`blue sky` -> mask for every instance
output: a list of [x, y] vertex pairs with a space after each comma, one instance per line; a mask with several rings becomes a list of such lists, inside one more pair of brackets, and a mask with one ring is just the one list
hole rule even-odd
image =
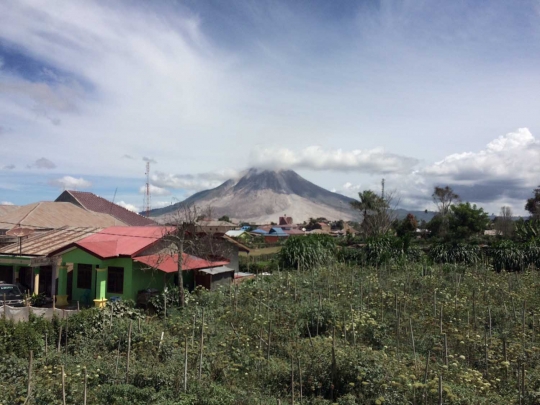
[[140, 188], [144, 183], [145, 158], [152, 159], [153, 206], [165, 205], [219, 183], [249, 167], [293, 169], [316, 184], [352, 196], [362, 189], [378, 189], [381, 178], [398, 195], [404, 208], [434, 208], [429, 199], [434, 185], [451, 185], [466, 199], [497, 213], [501, 205], [511, 205], [517, 213], [523, 213], [524, 200], [540, 182], [540, 20], [540, 1], [506, 1], [227, 1], [191, 1], [167, 2], [5, 2], [0, 5], [0, 202], [22, 204], [55, 198], [65, 187], [88, 190], [111, 199], [117, 189], [116, 201], [140, 209], [143, 199]]

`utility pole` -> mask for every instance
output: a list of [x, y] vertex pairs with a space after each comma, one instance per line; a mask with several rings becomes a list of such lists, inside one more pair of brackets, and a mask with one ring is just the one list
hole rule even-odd
[[385, 195], [385, 179], [383, 178], [381, 182], [382, 187], [382, 191], [381, 196], [384, 201]]
[[151, 204], [150, 181], [150, 161], [146, 161], [146, 180], [145, 199], [144, 204], [145, 212], [146, 217], [149, 217], [150, 208]]

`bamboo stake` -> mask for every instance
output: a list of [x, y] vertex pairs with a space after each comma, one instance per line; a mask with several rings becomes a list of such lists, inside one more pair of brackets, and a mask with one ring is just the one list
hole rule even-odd
[[87, 405], [87, 369], [85, 365], [84, 370], [84, 380], [83, 397], [83, 405]]
[[126, 384], [128, 384], [129, 380], [129, 371], [130, 361], [131, 341], [132, 326], [132, 322], [130, 319], [130, 324], [128, 334], [128, 347], [127, 354], [126, 373]]
[[115, 377], [114, 379], [116, 385], [117, 379], [116, 381], [117, 376], [119, 363], [120, 353], [120, 341], [119, 339], [118, 345], [116, 361], [115, 373]]
[[416, 371], [418, 371], [417, 361], [417, 357], [415, 347], [415, 343], [412, 325], [412, 321], [410, 317], [409, 320], [410, 331], [412, 344], [415, 367]]
[[438, 390], [439, 398], [438, 403], [439, 405], [443, 405], [443, 382], [442, 375], [439, 375], [439, 385]]
[[202, 308], [201, 332], [200, 341], [200, 355], [199, 370], [198, 377], [199, 381], [201, 380], [202, 372], [203, 357], [204, 339], [204, 308]]
[[45, 355], [47, 358], [48, 352], [48, 334], [46, 331], [45, 336]]
[[192, 336], [191, 341], [191, 346], [193, 349], [194, 345], [195, 332], [196, 324], [196, 312], [193, 316]]
[[158, 353], [160, 352], [162, 344], [164, 337], [164, 331], [162, 331], [161, 336], [158, 347]]
[[267, 355], [267, 360], [268, 362], [270, 357], [271, 339], [271, 321], [269, 318], [268, 327], [268, 338]]
[[61, 370], [62, 376], [61, 374], [62, 391], [63, 405], [66, 405], [66, 401], [65, 384], [65, 380], [64, 365], [61, 366]]
[[[310, 344], [313, 348], [313, 343], [312, 338], [309, 327], [309, 323], [307, 322], [306, 321], [306, 325], [308, 333]], [[262, 336], [261, 339], [262, 341]], [[261, 347], [262, 349], [262, 344]]]
[[300, 397], [300, 403], [304, 402], [303, 401], [303, 391], [302, 376], [301, 365], [299, 356], [297, 356], [298, 364], [298, 372], [299, 376], [300, 392], [299, 391]]
[[448, 365], [448, 346], [447, 339], [447, 335], [445, 332], [444, 337], [444, 362], [447, 367]]
[[423, 395], [426, 403], [427, 403], [427, 391], [426, 385], [427, 387], [427, 381], [429, 370], [430, 351], [428, 349], [428, 352], [426, 358], [426, 362], [424, 376], [424, 383], [423, 381], [424, 387], [424, 391]]
[[291, 368], [291, 404], [294, 404], [294, 398], [295, 400], [294, 391], [294, 358], [292, 352], [291, 355], [291, 360], [290, 364]]
[[65, 342], [65, 353], [67, 356], [68, 350], [68, 339], [69, 321], [69, 317], [66, 317], [66, 328], [65, 335], [66, 333]]
[[62, 330], [62, 326], [61, 324], [59, 330], [58, 343], [57, 348], [57, 352], [60, 353], [61, 342]]
[[444, 306], [441, 302], [440, 311], [440, 334], [443, 334], [443, 312]]
[[187, 392], [187, 386], [188, 366], [188, 339], [186, 334], [185, 341], [185, 347], [184, 366], [184, 392]]

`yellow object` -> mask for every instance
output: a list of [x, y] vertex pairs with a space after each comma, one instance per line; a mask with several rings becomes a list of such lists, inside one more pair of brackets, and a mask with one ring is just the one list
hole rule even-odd
[[69, 295], [56, 295], [56, 306], [60, 307], [69, 305], [67, 300], [68, 296]]
[[94, 299], [95, 307], [101, 308], [105, 308], [106, 304], [106, 303], [108, 300], [104, 298], [105, 299]]

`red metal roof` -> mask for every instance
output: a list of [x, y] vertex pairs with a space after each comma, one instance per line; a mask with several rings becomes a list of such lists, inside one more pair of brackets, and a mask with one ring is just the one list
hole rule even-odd
[[150, 219], [128, 210], [106, 199], [89, 192], [67, 190], [63, 193], [67, 193], [77, 200], [81, 206], [90, 211], [108, 214], [131, 226], [139, 226], [156, 225], [156, 222]]
[[[157, 254], [153, 255], [135, 257], [134, 260], [167, 273], [173, 273], [178, 271], [178, 254], [172, 255], [162, 255]], [[214, 262], [210, 261], [190, 255], [184, 253], [182, 256], [183, 257], [182, 268], [183, 271], [204, 269], [218, 267], [229, 264], [229, 261], [218, 261]]]
[[110, 227], [76, 242], [75, 245], [103, 259], [108, 258], [122, 256], [128, 256], [133, 257], [162, 238], [174, 228], [159, 226], [150, 226], [134, 227]]

